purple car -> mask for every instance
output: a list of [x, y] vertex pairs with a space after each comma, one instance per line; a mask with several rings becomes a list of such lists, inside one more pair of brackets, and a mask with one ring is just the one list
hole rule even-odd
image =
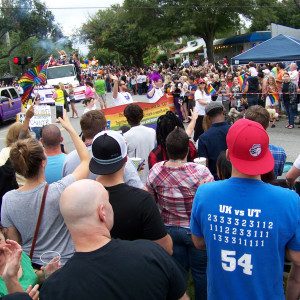
[[4, 88], [0, 88], [0, 124], [9, 119], [17, 118], [16, 117], [16, 115], [21, 112], [21, 98], [18, 93], [14, 87], [2, 87]]

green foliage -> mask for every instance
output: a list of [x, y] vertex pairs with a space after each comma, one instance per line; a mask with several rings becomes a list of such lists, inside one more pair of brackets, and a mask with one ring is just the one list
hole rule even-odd
[[[19, 0], [15, 1], [8, 1], [7, 5], [13, 9], [1, 9], [0, 20], [0, 44], [2, 48], [4, 44], [7, 51], [2, 52], [0, 59], [8, 57], [12, 52], [15, 49], [31, 37], [36, 37], [42, 39], [52, 37], [61, 37], [62, 35], [57, 25], [54, 24], [54, 17], [51, 11], [47, 10], [45, 4], [44, 4], [37, 0]], [[14, 35], [14, 41], [8, 49], [4, 37], [7, 31], [10, 35]]]
[[125, 10], [119, 6], [112, 6], [111, 8], [104, 11], [100, 11], [85, 24], [82, 26], [82, 34], [86, 40], [92, 44], [91, 49], [105, 48], [111, 51], [115, 51], [124, 56], [126, 63], [140, 65], [142, 64], [142, 58], [148, 46], [148, 41], [141, 35], [137, 24], [131, 23]]
[[300, 10], [296, 6], [294, 0], [281, 0], [283, 1], [275, 0], [257, 0], [257, 9], [254, 10], [251, 18], [252, 22], [250, 29], [251, 31], [266, 30], [266, 27], [272, 23], [276, 23], [282, 25], [295, 28], [300, 28]]
[[[119, 60], [118, 53], [119, 52], [113, 51], [109, 51], [108, 49], [100, 48], [101, 49], [94, 50], [90, 50], [88, 56], [89, 57], [93, 57], [95, 56], [98, 60], [100, 65], [117, 64], [118, 64], [118, 58]], [[120, 63], [123, 64], [126, 62], [124, 57], [121, 54], [120, 59]]]
[[156, 63], [159, 64], [161, 60], [164, 64], [168, 59], [167, 55], [166, 53], [163, 53], [159, 54], [156, 58]]

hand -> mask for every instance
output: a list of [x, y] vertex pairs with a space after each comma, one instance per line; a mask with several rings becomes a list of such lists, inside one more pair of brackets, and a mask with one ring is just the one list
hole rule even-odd
[[21, 264], [21, 260], [22, 250], [21, 246], [15, 241], [7, 239], [6, 242], [7, 243], [3, 246], [3, 250], [5, 255], [6, 263], [3, 272], [2, 277], [5, 278], [12, 278], [17, 277], [18, 272]]
[[61, 268], [61, 263], [58, 256], [55, 256], [49, 263], [49, 264], [44, 267], [42, 267], [40, 268], [44, 271], [45, 277], [46, 278], [47, 278], [53, 273], [60, 268]]
[[32, 106], [34, 105], [30, 106], [30, 108], [26, 111], [25, 118], [29, 119], [30, 120], [34, 115], [34, 106]]
[[38, 300], [39, 298], [39, 292], [38, 290], [39, 286], [37, 283], [32, 289], [32, 285], [29, 285], [26, 291], [26, 294], [27, 292], [29, 296], [34, 300]]
[[115, 80], [117, 81], [118, 79], [119, 78], [115, 75], [109, 74], [110, 78], [110, 79]]
[[67, 115], [67, 113], [65, 109], [64, 108], [63, 117], [64, 118], [59, 117], [58, 119], [60, 122], [63, 128], [65, 128], [68, 132], [73, 129], [74, 129]]
[[192, 109], [190, 110], [191, 114], [192, 115], [187, 117], [191, 120], [197, 121], [196, 120], [198, 119], [198, 114], [199, 113], [195, 112], [195, 106], [192, 111]]

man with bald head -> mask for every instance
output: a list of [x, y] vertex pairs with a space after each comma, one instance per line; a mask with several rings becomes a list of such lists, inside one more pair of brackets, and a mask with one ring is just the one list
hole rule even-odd
[[67, 155], [61, 151], [61, 144], [63, 140], [60, 129], [55, 125], [51, 124], [45, 126], [42, 130], [42, 136], [40, 140], [44, 147], [47, 157], [47, 165], [45, 169], [45, 177], [48, 184], [58, 181], [62, 178], [62, 173], [63, 165]]
[[76, 251], [73, 257], [60, 269], [54, 273], [45, 281], [40, 292], [40, 300], [54, 299], [58, 300], [97, 299], [186, 299], [185, 293], [187, 286], [187, 274], [173, 259], [168, 253], [155, 243], [147, 240], [125, 241], [117, 239], [111, 239], [110, 232], [113, 226], [114, 214], [108, 199], [108, 193], [99, 182], [87, 179], [76, 182], [66, 188], [61, 197], [60, 206], [61, 212], [72, 237]]

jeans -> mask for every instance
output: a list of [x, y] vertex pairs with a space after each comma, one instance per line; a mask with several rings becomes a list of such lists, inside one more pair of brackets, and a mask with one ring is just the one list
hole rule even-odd
[[295, 106], [296, 105], [291, 105], [289, 102], [289, 100], [284, 100], [284, 104], [287, 114], [289, 122], [289, 126], [290, 125], [294, 126], [294, 118], [297, 114], [297, 107], [295, 110], [293, 106]]
[[190, 229], [177, 226], [166, 226], [166, 228], [173, 241], [173, 257], [179, 262], [182, 267], [188, 271], [190, 267], [195, 287], [195, 300], [207, 299], [207, 279], [206, 275], [207, 261], [207, 257], [206, 250], [199, 250], [195, 248], [191, 237], [191, 233]]
[[30, 128], [36, 135], [36, 139], [39, 140], [40, 140], [40, 131], [41, 127], [32, 127]]
[[141, 95], [143, 94], [143, 88], [142, 83], [138, 83], [137, 86], [138, 90], [138, 94]]
[[247, 96], [248, 108], [255, 105], [258, 105], [258, 95], [249, 95]]

